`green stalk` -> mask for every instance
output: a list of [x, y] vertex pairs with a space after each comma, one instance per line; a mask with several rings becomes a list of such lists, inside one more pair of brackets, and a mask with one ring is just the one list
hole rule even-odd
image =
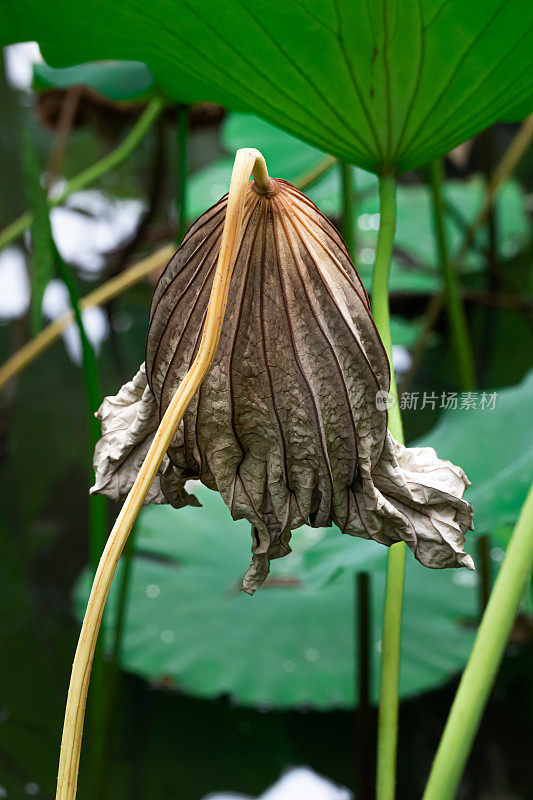
[[[380, 697], [378, 717], [377, 770], [376, 800], [393, 800], [395, 795], [399, 705], [398, 694], [400, 659], [401, 618], [405, 564], [405, 544], [401, 542], [391, 546], [389, 550], [382, 639], [381, 660]], [[403, 443], [403, 428], [399, 408], [397, 388], [393, 368], [388, 289], [392, 251], [396, 222], [396, 182], [394, 176], [381, 176], [379, 185], [380, 199], [380, 223], [373, 274], [372, 299], [372, 313], [389, 359], [391, 375], [390, 392], [394, 402], [389, 411], [389, 430], [398, 441]]]
[[23, 234], [32, 224], [34, 216], [31, 212], [26, 212], [12, 223], [6, 226], [0, 233], [0, 249], [2, 249], [8, 244]]
[[[74, 317], [80, 336], [82, 351], [82, 363], [88, 410], [90, 467], [92, 471], [92, 455], [96, 442], [100, 437], [100, 425], [94, 414], [101, 402], [101, 393], [94, 350], [87, 336], [80, 310], [80, 297], [72, 274], [58, 252], [54, 243], [55, 258], [60, 276], [67, 287]], [[103, 645], [100, 637], [97, 646], [93, 670], [93, 680], [90, 701], [92, 741], [92, 773], [96, 776], [101, 775], [104, 756], [107, 725], [107, 717], [106, 712], [109, 705], [108, 689], [106, 685], [105, 666], [103, 656]], [[97, 567], [105, 545], [107, 529], [107, 501], [103, 495], [91, 495], [89, 499], [89, 525], [90, 559], [94, 572]]]
[[372, 294], [372, 314], [380, 335], [389, 360], [391, 374], [390, 393], [393, 397], [394, 403], [389, 412], [389, 429], [395, 438], [403, 444], [403, 429], [399, 409], [398, 397], [392, 358], [392, 345], [390, 329], [390, 318], [388, 288], [393, 244], [396, 222], [396, 182], [393, 176], [382, 176], [379, 183], [380, 203], [380, 224], [373, 271]]
[[[57, 197], [48, 201], [49, 208], [63, 204], [69, 195], [84, 188], [98, 180], [101, 176], [117, 166], [132, 153], [142, 140], [165, 106], [165, 99], [157, 97], [152, 100], [130, 132], [119, 146], [106, 156], [70, 180], [66, 185], [62, 193]], [[32, 212], [27, 212], [20, 217], [0, 232], [0, 250], [22, 234], [31, 224], [33, 220]]]
[[459, 685], [432, 767], [423, 800], [451, 800], [455, 797], [458, 785], [504, 652], [521, 599], [526, 588], [533, 562], [533, 485], [527, 497], [511, 539], [501, 568], [477, 634], [473, 649]]
[[177, 142], [178, 146], [177, 185], [176, 201], [177, 209], [177, 230], [176, 237], [178, 246], [180, 244], [187, 230], [187, 167], [189, 112], [188, 106], [180, 105], [177, 110], [178, 114]]
[[429, 169], [435, 230], [439, 254], [440, 267], [444, 282], [446, 300], [453, 347], [462, 389], [466, 391], [474, 391], [476, 383], [473, 351], [464, 310], [461, 300], [457, 273], [450, 261], [449, 256], [444, 223], [444, 209], [442, 195], [443, 170], [442, 159], [438, 158], [431, 162]]
[[[87, 336], [79, 307], [80, 299], [76, 284], [70, 271], [56, 249], [56, 261], [61, 278], [67, 287], [74, 317], [80, 336], [82, 351], [82, 364], [88, 411], [91, 466], [92, 470], [92, 454], [97, 441], [100, 437], [100, 425], [94, 414], [100, 404], [102, 396], [98, 376], [96, 357], [92, 346]], [[101, 495], [90, 495], [90, 555], [91, 565], [96, 569], [105, 544], [107, 527], [107, 503], [105, 497]]]
[[343, 226], [342, 231], [344, 240], [351, 258], [354, 262], [356, 251], [355, 225], [354, 208], [354, 191], [355, 191], [352, 166], [345, 162], [339, 162], [341, 177], [343, 205]]

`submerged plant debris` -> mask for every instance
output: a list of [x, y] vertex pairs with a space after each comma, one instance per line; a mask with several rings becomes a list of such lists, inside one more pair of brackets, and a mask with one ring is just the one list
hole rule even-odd
[[[263, 193], [250, 181], [247, 193], [241, 241], [231, 282], [228, 303], [218, 349], [209, 373], [190, 404], [147, 498], [147, 502], [198, 505], [198, 500], [184, 489], [186, 480], [197, 479], [221, 494], [235, 519], [247, 518], [252, 526], [252, 561], [242, 587], [251, 594], [265, 581], [271, 560], [289, 553], [291, 532], [305, 523], [318, 527], [336, 524], [342, 532], [390, 545], [403, 539], [421, 563], [431, 568], [474, 567], [471, 557], [463, 551], [465, 532], [472, 527], [472, 507], [461, 498], [469, 483], [461, 467], [439, 459], [432, 448], [404, 448], [387, 430], [387, 411], [375, 402], [377, 393], [389, 391], [390, 376], [388, 360], [371, 315], [368, 297], [338, 232], [309, 199], [288, 182], [276, 178]], [[189, 369], [199, 345], [219, 250], [227, 203], [226, 195], [195, 222], [158, 282], [152, 302], [145, 363], [115, 397], [106, 397], [98, 413], [103, 433], [95, 451], [96, 490], [117, 499], [129, 491], [168, 404]]]

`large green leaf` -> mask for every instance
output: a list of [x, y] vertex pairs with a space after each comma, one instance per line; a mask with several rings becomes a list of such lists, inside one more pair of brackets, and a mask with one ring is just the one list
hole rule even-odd
[[60, 66], [98, 59], [142, 60], [152, 69], [156, 82], [179, 101], [213, 100], [236, 110], [252, 111], [325, 151], [373, 171], [407, 170], [428, 162], [509, 113], [533, 108], [533, 91], [530, 79], [533, 54], [533, 5], [519, 0], [398, 0], [371, 4], [363, 0], [230, 0], [156, 0], [142, 4], [132, 0], [79, 0], [74, 4], [65, 0], [9, 0], [3, 6], [2, 43], [38, 39], [48, 62]]
[[253, 146], [262, 151], [269, 162], [275, 165], [271, 171], [274, 177], [280, 177], [294, 181], [319, 165], [325, 159], [325, 153], [321, 150], [311, 146], [257, 117], [252, 114], [228, 114], [224, 123], [222, 134], [222, 142], [230, 154], [234, 153], [238, 148]]
[[[274, 563], [270, 579], [252, 599], [240, 591], [242, 576], [250, 560], [250, 530], [246, 521], [233, 522], [220, 496], [200, 486], [196, 491], [204, 507], [175, 510], [168, 507], [149, 507], [142, 512], [137, 527], [134, 560], [121, 662], [124, 668], [149, 679], [173, 684], [181, 690], [204, 697], [226, 694], [244, 704], [284, 707], [299, 705], [322, 708], [354, 705], [355, 618], [354, 573], [348, 570], [333, 583], [323, 586], [306, 564], [306, 556], [313, 547], [326, 547], [342, 537], [337, 530], [302, 528], [294, 534], [294, 554]], [[401, 697], [408, 697], [443, 683], [464, 665], [474, 635], [467, 618], [475, 616], [475, 577], [465, 583], [458, 571], [431, 572], [410, 559], [404, 613]], [[372, 571], [372, 644], [373, 700], [377, 701], [377, 683], [386, 549], [372, 542], [350, 538], [349, 544], [357, 556], [357, 568]], [[110, 644], [120, 574], [111, 594], [105, 632]], [[89, 578], [87, 572], [78, 587], [76, 604], [81, 615], [88, 594]]]
[[34, 66], [34, 87], [39, 90], [56, 89], [65, 89], [75, 86], [82, 85], [87, 87], [110, 100], [120, 102], [130, 102], [143, 100], [154, 94], [154, 82], [152, 74], [145, 64], [138, 62], [115, 61], [90, 63], [64, 68], [54, 68], [46, 64], [38, 64]]
[[[533, 473], [533, 450], [530, 423], [533, 413], [533, 370], [518, 386], [493, 392], [477, 393], [477, 408], [457, 408], [449, 412], [423, 442], [435, 448], [440, 456], [460, 464], [465, 470], [472, 484], [467, 491], [467, 498], [473, 505], [475, 512], [474, 521], [477, 534], [489, 533], [503, 524], [515, 524], [528, 491]], [[496, 403], [492, 409], [492, 397]]]

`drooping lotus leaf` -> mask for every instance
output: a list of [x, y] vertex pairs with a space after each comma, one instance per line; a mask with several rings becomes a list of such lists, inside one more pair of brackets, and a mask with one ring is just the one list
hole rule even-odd
[[54, 68], [47, 64], [34, 64], [34, 75], [33, 84], [36, 89], [42, 91], [49, 89], [67, 89], [73, 86], [86, 86], [109, 100], [117, 102], [135, 102], [147, 99], [154, 93], [155, 89], [153, 76], [145, 64], [133, 61], [112, 61], [81, 64], [72, 67]]
[[[294, 552], [289, 559], [274, 561], [268, 581], [252, 599], [240, 591], [242, 574], [247, 564], [249, 526], [243, 521], [234, 522], [220, 497], [202, 486], [191, 487], [202, 503], [202, 508], [186, 507], [177, 511], [165, 506], [150, 506], [140, 512], [135, 533], [135, 547], [120, 658], [121, 667], [156, 683], [205, 698], [227, 695], [240, 704], [267, 707], [309, 707], [319, 709], [353, 707], [357, 688], [355, 635], [358, 611], [355, 588], [355, 569], [371, 572], [372, 606], [371, 649], [372, 701], [377, 703], [380, 663], [380, 646], [387, 551], [375, 543], [357, 539], [348, 541], [335, 529], [299, 529], [294, 536]], [[408, 556], [402, 624], [402, 664], [399, 695], [404, 699], [442, 685], [464, 667], [472, 646], [477, 612], [476, 573], [459, 570], [429, 571]], [[326, 587], [315, 575], [316, 565], [338, 541], [345, 542], [357, 563]], [[103, 623], [106, 647], [112, 648], [114, 622], [122, 575], [120, 567], [113, 585]], [[76, 589], [77, 616], [82, 618], [92, 578], [87, 570]], [[315, 561], [310, 554], [319, 547], [321, 553]]]
[[64, 0], [6, 0], [0, 36], [3, 44], [37, 38], [47, 61], [57, 67], [99, 59], [143, 60], [152, 70], [157, 84], [182, 103], [209, 99], [233, 109], [256, 113], [326, 152], [375, 172], [408, 170], [428, 162], [519, 107], [523, 114], [533, 107], [533, 91], [530, 80], [533, 55], [533, 6], [520, 0], [399, 0], [374, 4], [361, 0], [226, 0], [154, 0], [147, 5], [130, 0], [80, 0], [74, 4]]
[[[240, 245], [232, 278], [220, 341], [211, 368], [188, 408], [164, 459], [149, 496], [150, 502], [169, 502], [177, 508], [192, 502], [184, 487], [187, 478], [200, 478], [205, 485], [221, 494], [236, 520], [244, 517], [252, 523], [253, 558], [243, 586], [251, 594], [267, 577], [270, 560], [290, 553], [291, 532], [307, 522], [315, 527], [337, 524], [343, 532], [389, 545], [403, 539], [423, 565], [435, 568], [473, 566], [470, 556], [463, 552], [464, 536], [472, 521], [472, 508], [460, 498], [468, 482], [461, 468], [439, 460], [433, 449], [402, 447], [387, 430], [387, 411], [380, 399], [389, 389], [389, 365], [372, 317], [367, 296], [338, 232], [310, 201], [285, 180], [274, 179], [264, 188], [248, 183]], [[124, 495], [132, 484], [158, 424], [193, 361], [199, 345], [228, 205], [225, 196], [195, 222], [159, 281], [152, 302], [145, 364], [116, 397], [106, 398], [99, 412], [103, 435], [95, 450], [96, 490], [114, 497]]]

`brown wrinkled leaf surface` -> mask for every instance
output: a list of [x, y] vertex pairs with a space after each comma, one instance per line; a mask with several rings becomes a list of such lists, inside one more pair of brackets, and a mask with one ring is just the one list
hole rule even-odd
[[[195, 500], [183, 490], [185, 480], [199, 477], [206, 486], [220, 492], [235, 519], [246, 518], [252, 523], [253, 560], [243, 586], [252, 593], [267, 576], [270, 559], [288, 554], [291, 531], [306, 523], [316, 526], [338, 525], [342, 532], [390, 544], [403, 539], [422, 563], [432, 567], [472, 566], [471, 558], [462, 552], [465, 531], [471, 526], [472, 508], [460, 498], [468, 482], [461, 469], [439, 459], [431, 448], [404, 449], [387, 431], [387, 413], [376, 408], [376, 391], [389, 389], [389, 365], [370, 313], [369, 300], [338, 232], [304, 195], [286, 181], [276, 180], [269, 196], [261, 195], [249, 184], [240, 248], [235, 265], [221, 337], [213, 365], [187, 411], [158, 476], [151, 501], [169, 501], [177, 507]], [[126, 385], [116, 398], [107, 398], [100, 411], [104, 434], [95, 452], [96, 490], [123, 494], [135, 477], [132, 448], [147, 449], [159, 421], [192, 362], [200, 340], [219, 249], [226, 208], [226, 196], [196, 221], [158, 283], [152, 302], [146, 353], [146, 378], [143, 367], [132, 383], [137, 386], [135, 411]]]

